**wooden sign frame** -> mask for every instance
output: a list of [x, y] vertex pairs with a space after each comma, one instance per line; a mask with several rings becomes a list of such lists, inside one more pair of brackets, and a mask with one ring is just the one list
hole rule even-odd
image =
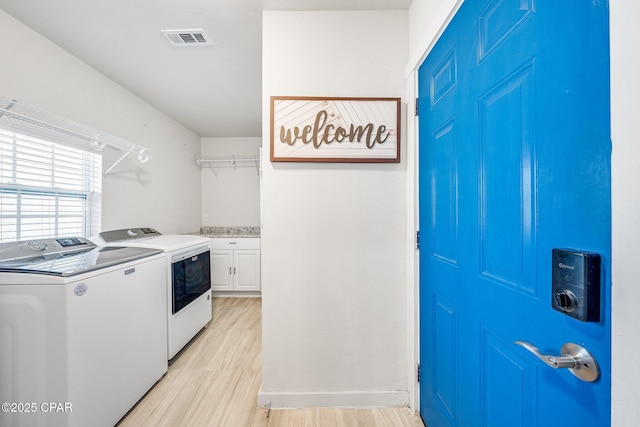
[[275, 162], [326, 162], [349, 163], [400, 163], [401, 119], [401, 109], [400, 98], [301, 97], [271, 96], [270, 130], [270, 161]]

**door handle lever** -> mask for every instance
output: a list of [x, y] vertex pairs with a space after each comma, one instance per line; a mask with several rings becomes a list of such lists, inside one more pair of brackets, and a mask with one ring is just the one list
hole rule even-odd
[[515, 344], [519, 345], [523, 347], [527, 350], [532, 353], [546, 364], [551, 367], [555, 369], [560, 368], [575, 368], [578, 366], [578, 362], [575, 358], [570, 355], [556, 356], [549, 355], [545, 355], [541, 354], [538, 348], [531, 344], [527, 342], [521, 341], [515, 341]]
[[562, 368], [568, 368], [571, 373], [580, 379], [586, 382], [595, 382], [599, 377], [600, 371], [596, 360], [585, 348], [573, 343], [565, 343], [562, 347], [560, 356], [548, 355], [542, 354], [539, 349], [530, 343], [523, 341], [515, 341], [515, 344], [521, 346], [533, 354], [547, 365], [555, 369]]

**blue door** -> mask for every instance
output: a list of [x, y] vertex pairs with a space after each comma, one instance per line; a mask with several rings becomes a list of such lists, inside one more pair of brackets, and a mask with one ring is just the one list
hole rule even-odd
[[[610, 345], [611, 229], [608, 2], [600, 1], [466, 0], [419, 70], [419, 145], [420, 268], [421, 414], [428, 427], [498, 427], [574, 425], [600, 427], [610, 425]], [[552, 308], [552, 252], [555, 247], [594, 252], [601, 256], [599, 320], [586, 323]], [[596, 360], [600, 372], [591, 383], [576, 377], [568, 368], [553, 368], [515, 341], [525, 341], [538, 348], [541, 355], [561, 356], [563, 344], [572, 343], [585, 348]], [[588, 367], [572, 370], [584, 374]]]

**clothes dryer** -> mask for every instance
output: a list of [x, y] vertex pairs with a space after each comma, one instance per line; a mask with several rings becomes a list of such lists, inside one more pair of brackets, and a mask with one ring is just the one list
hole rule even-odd
[[93, 239], [95, 243], [109, 246], [114, 245], [121, 246], [155, 248], [164, 251], [167, 274], [167, 295], [166, 310], [168, 338], [167, 357], [170, 361], [212, 318], [211, 284], [209, 239], [201, 236], [163, 234], [150, 227], [113, 230], [103, 232]]

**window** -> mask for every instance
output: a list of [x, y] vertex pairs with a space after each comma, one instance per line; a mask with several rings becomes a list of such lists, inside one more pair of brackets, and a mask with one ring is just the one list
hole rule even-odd
[[101, 155], [72, 147], [36, 138], [0, 128], [0, 243], [10, 241], [67, 236], [80, 236], [85, 237], [96, 234], [100, 231], [101, 188]]

